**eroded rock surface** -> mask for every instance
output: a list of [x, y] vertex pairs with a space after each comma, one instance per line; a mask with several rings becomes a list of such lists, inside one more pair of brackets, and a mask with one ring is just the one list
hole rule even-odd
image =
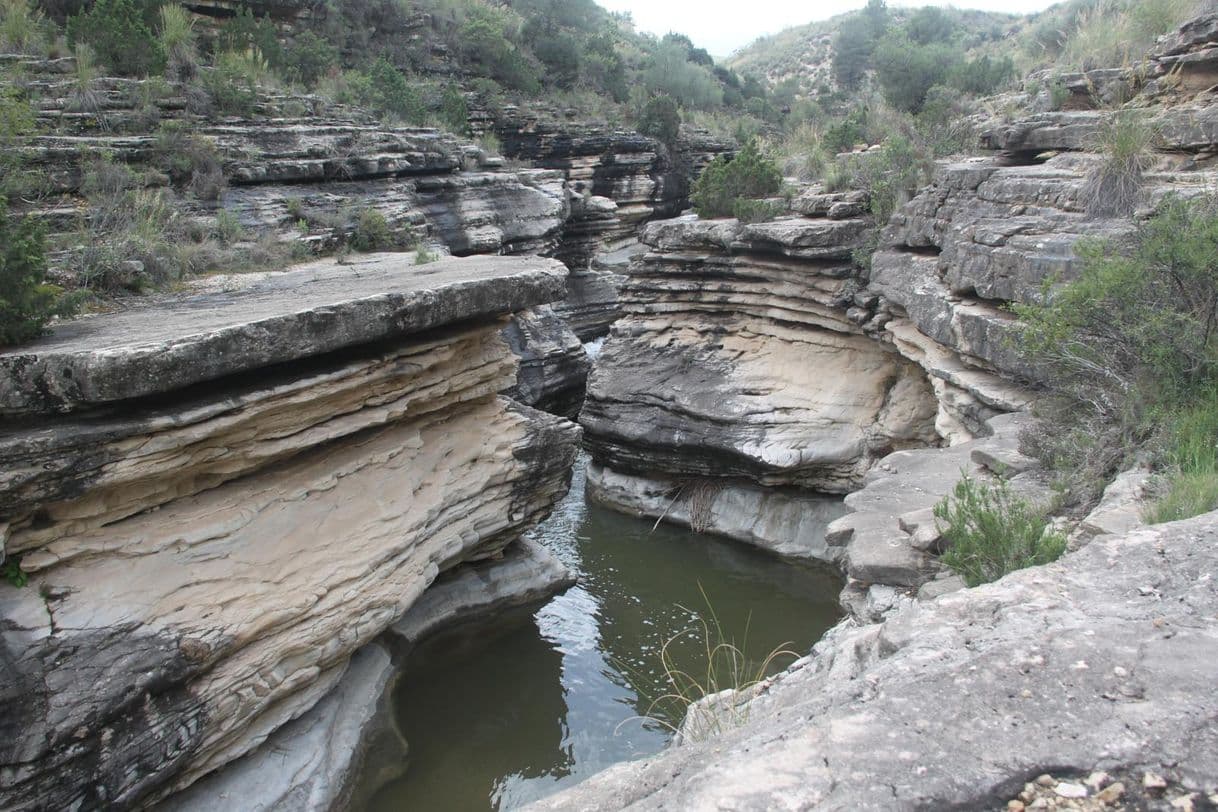
[[41, 387], [40, 400], [17, 402], [20, 409], [74, 409], [70, 414], [28, 414], [5, 425], [3, 461], [8, 549], [32, 577], [27, 588], [0, 587], [0, 657], [6, 676], [0, 700], [0, 805], [14, 809], [136, 806], [156, 799], [245, 754], [336, 686], [350, 657], [406, 612], [438, 574], [462, 562], [495, 557], [550, 510], [567, 488], [579, 432], [574, 425], [496, 395], [515, 382], [516, 363], [500, 332], [509, 313], [560, 296], [565, 269], [550, 260], [489, 258], [413, 267], [402, 256], [383, 255], [366, 267], [317, 266], [233, 283], [235, 290], [173, 299], [137, 311], [91, 319], [24, 352], [26, 382], [58, 380], [71, 369], [70, 388]]
[[[648, 224], [642, 238], [652, 251], [630, 266], [620, 289], [624, 312], [598, 356], [581, 419], [596, 466], [605, 469], [599, 480], [614, 487], [594, 488], [597, 498], [613, 503], [619, 495], [656, 490], [657, 481], [669, 482], [669, 504], [689, 480], [844, 494], [857, 486], [873, 463], [894, 449], [936, 443], [934, 394], [922, 370], [867, 334], [864, 325], [871, 313], [853, 304], [857, 286], [850, 256], [869, 228], [858, 216], [835, 219], [817, 214], [746, 226], [733, 220], [701, 221], [690, 217]], [[662, 514], [655, 497], [629, 498], [620, 506]], [[636, 488], [625, 486], [622, 476], [648, 479]], [[757, 534], [732, 532], [743, 539]], [[776, 537], [765, 546], [784, 544]]]
[[686, 744], [647, 760], [619, 765], [578, 786], [529, 807], [533, 810], [850, 809], [1000, 808], [1040, 773], [1086, 776], [1097, 770], [1162, 776], [1183, 792], [1218, 790], [1218, 698], [1211, 688], [1218, 677], [1218, 515], [1119, 536], [1105, 536], [1054, 564], [1016, 572], [993, 584], [902, 607], [879, 626], [840, 625], [817, 646], [813, 656], [790, 670], [751, 703], [745, 723], [706, 742]]

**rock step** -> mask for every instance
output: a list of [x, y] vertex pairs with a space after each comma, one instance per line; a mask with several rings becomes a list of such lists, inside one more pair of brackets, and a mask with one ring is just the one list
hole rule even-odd
[[203, 279], [193, 295], [163, 298], [126, 311], [83, 318], [59, 325], [52, 334], [24, 347], [0, 352], [0, 413], [9, 414], [70, 410], [169, 392], [200, 382], [418, 332], [464, 320], [499, 316], [562, 297], [567, 270], [557, 261], [538, 258], [477, 257], [415, 266], [409, 254], [367, 255], [347, 264], [325, 259], [286, 272]]

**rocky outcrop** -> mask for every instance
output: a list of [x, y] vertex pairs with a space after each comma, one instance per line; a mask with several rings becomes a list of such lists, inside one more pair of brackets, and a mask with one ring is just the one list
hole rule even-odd
[[685, 131], [674, 150], [638, 133], [566, 120], [554, 110], [525, 111], [510, 106], [494, 114], [484, 113], [478, 126], [493, 131], [501, 141], [505, 155], [563, 173], [571, 194], [571, 209], [556, 254], [573, 272], [569, 297], [557, 308], [584, 341], [604, 335], [620, 311], [616, 293], [623, 260], [635, 247], [638, 229], [650, 220], [674, 217], [687, 207], [691, 182], [712, 159], [732, 150], [732, 146], [701, 132]]
[[388, 712], [387, 691], [397, 670], [386, 647], [374, 642], [353, 655], [345, 673], [331, 692], [299, 718], [277, 729], [258, 749], [161, 803], [159, 808], [176, 812], [212, 812], [219, 809], [239, 809], [249, 812], [327, 810], [339, 807], [350, 794], [347, 782], [363, 758], [365, 749], [387, 722]]
[[557, 261], [491, 258], [449, 260], [415, 268], [404, 255], [380, 255], [354, 267], [327, 261], [284, 273], [210, 280], [211, 289], [73, 323], [38, 343], [3, 355], [5, 424], [0, 448], [6, 548], [31, 578], [27, 588], [0, 587], [0, 656], [6, 675], [0, 695], [0, 804], [7, 808], [130, 807], [162, 797], [251, 750], [338, 685], [349, 658], [404, 614], [439, 573], [465, 561], [494, 558], [548, 511], [566, 488], [579, 434], [574, 425], [497, 396], [515, 381], [515, 361], [500, 333], [506, 315], [561, 296], [565, 271]]
[[[84, 171], [99, 153], [134, 170], [141, 184], [152, 186], [203, 178], [207, 193], [182, 195], [175, 204], [187, 216], [206, 221], [226, 210], [251, 237], [269, 237], [311, 249], [331, 249], [348, 241], [363, 211], [377, 212], [402, 245], [417, 240], [443, 245], [454, 254], [536, 254], [556, 251], [569, 211], [564, 175], [553, 170], [505, 169], [504, 160], [454, 136], [430, 129], [384, 126], [363, 110], [334, 104], [320, 97], [259, 91], [255, 113], [246, 118], [228, 118], [211, 113], [184, 86], [172, 85], [167, 93], [145, 80], [106, 78], [93, 81], [96, 111], [74, 112], [72, 86], [60, 61], [27, 65], [33, 92], [41, 100], [38, 121], [42, 132], [22, 150], [31, 167], [43, 172], [54, 192], [80, 194]], [[54, 207], [35, 210], [55, 232], [74, 229], [82, 213], [60, 200]]]
[[346, 673], [330, 693], [298, 719], [276, 730], [260, 747], [163, 802], [161, 808], [183, 812], [236, 808], [249, 811], [324, 812], [340, 807], [360, 809], [367, 787], [356, 792], [352, 779], [372, 764], [387, 781], [397, 776], [407, 761], [408, 743], [403, 740], [393, 716], [389, 693], [400, 665], [391, 658], [391, 650], [401, 655], [427, 636], [460, 623], [489, 616], [512, 608], [538, 604], [574, 584], [574, 576], [542, 546], [525, 538], [509, 547], [501, 558], [465, 564], [442, 574], [380, 641], [373, 642], [353, 655]]
[[518, 401], [552, 413], [570, 417], [577, 415], [583, 403], [586, 380], [591, 364], [579, 338], [555, 312], [551, 306], [540, 306], [515, 315], [504, 331], [504, 338], [520, 360], [516, 384], [504, 393]]
[[[872, 463], [894, 449], [935, 443], [933, 393], [920, 369], [866, 334], [875, 328], [869, 299], [860, 298], [851, 257], [870, 227], [866, 219], [838, 208], [838, 219], [827, 216], [823, 213], [749, 225], [730, 220], [706, 221], [688, 218], [649, 224], [642, 238], [652, 251], [630, 267], [622, 285], [623, 318], [615, 324], [594, 369], [582, 420], [594, 461], [604, 472], [592, 482], [595, 498], [660, 514], [654, 495], [666, 490], [673, 505], [699, 491], [702, 502], [723, 486], [845, 493], [858, 486]], [[637, 478], [636, 494], [629, 495], [625, 477]]]
[[1084, 777], [1098, 770], [1144, 783], [1147, 772], [1154, 776], [1146, 808], [1169, 787], [1175, 795], [1218, 792], [1218, 700], [1211, 688], [1218, 675], [1218, 632], [1210, 619], [1218, 612], [1218, 590], [1211, 575], [1218, 565], [1218, 517], [1212, 514], [1190, 521], [1098, 540], [1052, 565], [1016, 572], [993, 584], [902, 607], [880, 625], [840, 625], [803, 661], [762, 690], [740, 726], [710, 740], [676, 747], [648, 760], [621, 764], [582, 784], [529, 807], [534, 810], [831, 808], [838, 809], [1001, 809], [1040, 773]]

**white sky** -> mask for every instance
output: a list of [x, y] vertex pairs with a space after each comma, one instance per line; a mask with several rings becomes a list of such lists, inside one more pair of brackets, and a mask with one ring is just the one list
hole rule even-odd
[[[598, 0], [599, 4], [610, 10], [631, 12], [638, 29], [661, 35], [673, 31], [686, 34], [697, 44], [717, 56], [726, 56], [760, 36], [776, 32], [784, 28], [830, 17], [848, 10], [864, 7], [866, 0], [814, 0], [808, 3], [797, 0]], [[960, 8], [972, 8], [1013, 13], [1023, 13], [1042, 10], [1058, 0], [959, 0], [950, 3], [927, 0], [912, 2], [889, 0], [889, 6], [953, 5]]]

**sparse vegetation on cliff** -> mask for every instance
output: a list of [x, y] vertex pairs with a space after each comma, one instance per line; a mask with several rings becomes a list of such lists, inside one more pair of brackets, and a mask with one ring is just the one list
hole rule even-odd
[[1218, 203], [1209, 198], [1193, 201], [1169, 200], [1157, 215], [1140, 227], [1133, 246], [1116, 243], [1090, 243], [1078, 248], [1086, 262], [1079, 280], [1045, 292], [1045, 304], [1017, 307], [1027, 326], [1021, 338], [1022, 349], [1038, 367], [1053, 397], [1041, 408], [1056, 430], [1026, 438], [1028, 448], [1057, 469], [1077, 502], [1090, 502], [1116, 472], [1140, 463], [1149, 465], [1160, 473], [1160, 499], [1149, 513], [1154, 520], [1180, 519], [1218, 507], [1218, 275]]
[[773, 161], [763, 155], [755, 142], [750, 141], [731, 159], [721, 156], [712, 161], [695, 183], [691, 195], [692, 204], [701, 217], [738, 217], [752, 221], [759, 212], [753, 202], [778, 193], [782, 185], [781, 175]]
[[29, 218], [9, 215], [7, 201], [0, 195], [0, 345], [16, 344], [36, 337], [44, 331], [47, 323], [54, 317], [69, 314], [76, 308], [76, 299], [64, 296], [60, 288], [48, 283], [46, 278], [47, 268], [44, 236], [41, 227]]

